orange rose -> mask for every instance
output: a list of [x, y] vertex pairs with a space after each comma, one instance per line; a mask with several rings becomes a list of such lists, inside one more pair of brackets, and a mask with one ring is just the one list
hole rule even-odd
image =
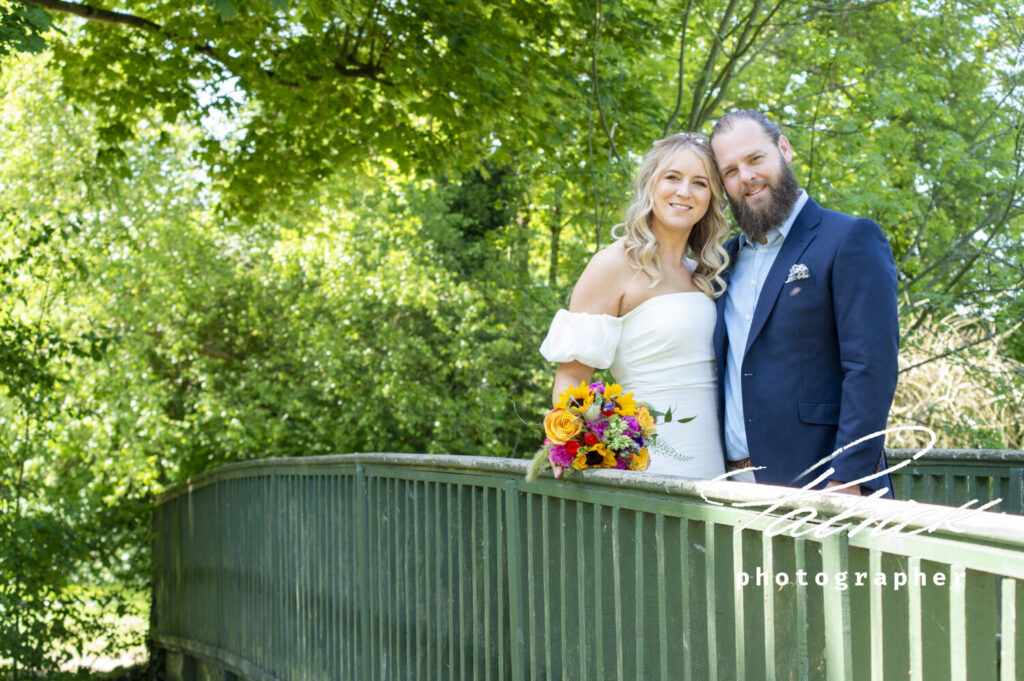
[[653, 417], [645, 406], [641, 406], [636, 417], [641, 428], [641, 432], [645, 435], [649, 436], [655, 432], [655, 422]]
[[633, 463], [635, 470], [644, 471], [649, 467], [650, 457], [647, 448], [642, 448], [639, 453], [634, 454], [633, 459]]
[[544, 419], [544, 427], [546, 436], [555, 444], [564, 444], [580, 433], [583, 427], [583, 422], [579, 415], [573, 413], [563, 409], [552, 409]]

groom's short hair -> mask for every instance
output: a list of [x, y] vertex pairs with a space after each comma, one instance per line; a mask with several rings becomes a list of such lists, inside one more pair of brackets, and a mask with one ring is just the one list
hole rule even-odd
[[770, 120], [761, 112], [757, 110], [737, 110], [724, 115], [718, 119], [713, 128], [710, 138], [713, 140], [716, 135], [720, 132], [724, 132], [732, 128], [738, 119], [749, 119], [757, 122], [768, 135], [774, 144], [778, 144], [780, 138], [782, 133], [777, 124]]

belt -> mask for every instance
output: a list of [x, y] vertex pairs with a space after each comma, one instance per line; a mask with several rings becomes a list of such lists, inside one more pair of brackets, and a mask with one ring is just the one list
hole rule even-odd
[[742, 469], [747, 468], [751, 466], [751, 461], [750, 457], [748, 457], [743, 459], [735, 461], [727, 461], [727, 466], [734, 469]]

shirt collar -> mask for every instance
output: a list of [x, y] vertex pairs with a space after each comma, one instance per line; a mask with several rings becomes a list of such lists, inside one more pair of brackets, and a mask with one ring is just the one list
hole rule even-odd
[[[808, 200], [809, 196], [803, 189], [799, 189], [797, 198], [789, 214], [784, 222], [778, 227], [768, 232], [766, 245], [772, 245], [777, 241], [784, 240], [788, 235], [796, 218]], [[741, 232], [738, 241], [740, 248], [747, 246], [754, 247], [762, 245], [748, 239], [745, 233]]]

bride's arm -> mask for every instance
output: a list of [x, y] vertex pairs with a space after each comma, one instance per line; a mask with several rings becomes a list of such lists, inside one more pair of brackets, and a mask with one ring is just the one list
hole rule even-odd
[[[624, 282], [631, 272], [625, 260], [621, 243], [616, 242], [594, 255], [581, 275], [573, 291], [569, 306], [569, 312], [618, 317], [621, 303], [625, 290]], [[593, 375], [595, 368], [574, 360], [560, 364], [555, 376], [552, 397], [553, 403], [558, 401], [560, 394], [570, 386], [576, 387], [582, 382], [589, 382]]]
[[560, 394], [569, 387], [579, 386], [581, 382], [589, 383], [595, 370], [594, 368], [576, 361], [560, 363], [555, 376], [552, 397], [552, 404], [556, 403], [559, 399]]

